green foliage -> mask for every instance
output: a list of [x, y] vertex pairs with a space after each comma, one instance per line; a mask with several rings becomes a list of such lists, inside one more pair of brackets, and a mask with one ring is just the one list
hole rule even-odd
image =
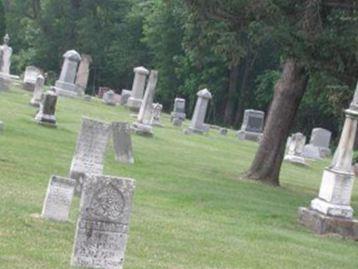
[[[281, 71], [279, 63], [287, 57], [296, 57], [306, 64], [310, 77], [307, 94], [303, 100], [295, 128], [308, 133], [314, 125], [325, 126], [336, 134], [339, 130], [342, 108], [351, 96], [356, 83], [356, 71], [358, 67], [358, 26], [357, 11], [347, 11], [326, 6], [324, 1], [271, 0], [267, 1], [233, 0], [188, 0], [184, 1], [176, 0], [93, 0], [79, 1], [35, 0], [31, 1], [16, 0], [6, 1], [5, 10], [7, 29], [11, 37], [11, 45], [14, 49], [12, 72], [16, 74], [22, 73], [27, 65], [36, 65], [51, 74], [51, 79], [55, 80], [61, 67], [63, 53], [70, 48], [93, 56], [89, 88], [91, 93], [100, 86], [108, 86], [118, 90], [132, 88], [133, 67], [142, 65], [160, 71], [156, 99], [164, 105], [164, 110], [170, 111], [175, 97], [184, 97], [188, 100], [187, 112], [190, 117], [196, 98], [196, 92], [205, 87], [214, 93], [214, 97], [209, 108], [208, 122], [239, 126], [244, 109], [253, 108], [267, 111], [272, 96], [274, 83]], [[1, 19], [2, 9], [0, 4], [0, 34], [5, 22]], [[240, 71], [233, 77], [229, 76], [234, 67]], [[226, 108], [233, 105], [226, 119]]]
[[0, 37], [3, 37], [5, 35], [6, 29], [6, 24], [5, 11], [3, 1], [0, 1]]

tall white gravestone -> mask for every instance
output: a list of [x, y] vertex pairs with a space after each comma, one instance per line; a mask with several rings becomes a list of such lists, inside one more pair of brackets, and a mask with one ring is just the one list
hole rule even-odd
[[70, 210], [76, 182], [74, 179], [65, 178], [57, 176], [52, 176], [49, 183], [46, 195], [43, 206], [41, 217], [47, 219], [64, 222], [68, 220]]
[[137, 113], [140, 109], [142, 102], [144, 91], [146, 84], [147, 76], [148, 76], [150, 72], [145, 68], [141, 66], [139, 67], [134, 68], [134, 73], [135, 73], [131, 94], [131, 98], [130, 96], [127, 102], [127, 107], [131, 110]]
[[355, 94], [349, 109], [345, 111], [346, 117], [339, 144], [330, 166], [324, 170], [323, 176], [318, 197], [311, 202], [310, 208], [299, 208], [299, 221], [306, 226], [310, 228], [315, 232], [321, 234], [332, 233], [336, 233], [346, 237], [351, 237], [358, 240], [358, 221], [353, 219], [353, 210], [350, 204], [354, 179], [354, 175], [352, 169], [352, 163], [353, 147], [357, 130], [358, 112], [358, 83]]
[[77, 74], [77, 70], [79, 62], [81, 61], [81, 57], [78, 52], [74, 50], [71, 50], [66, 52], [63, 56], [64, 60], [59, 80], [56, 81], [55, 85], [56, 91], [60, 96], [64, 96], [71, 97], [81, 96], [82, 92], [78, 90], [78, 88], [75, 84]]
[[111, 135], [112, 130], [110, 124], [91, 119], [84, 117], [82, 120], [82, 125], [77, 141], [75, 152], [72, 160], [69, 177], [77, 180], [77, 184], [75, 190], [76, 194], [80, 194], [83, 182], [84, 182], [87, 176], [94, 174], [103, 174], [103, 164], [107, 145]]
[[4, 37], [4, 42], [2, 46], [0, 46], [1, 59], [0, 72], [3, 74], [1, 75], [10, 76], [11, 58], [13, 50], [12, 49], [8, 44], [9, 44], [10, 38], [8, 34], [7, 33]]
[[243, 122], [241, 128], [237, 133], [237, 137], [241, 140], [248, 140], [255, 141], [257, 142], [261, 140], [263, 134], [264, 122], [265, 113], [261, 111], [249, 109], [250, 110], [246, 110], [245, 109]]
[[151, 136], [153, 135], [151, 123], [152, 121], [153, 105], [153, 101], [156, 87], [158, 78], [158, 71], [154, 70], [150, 71], [150, 75], [148, 83], [143, 101], [141, 105], [139, 113], [137, 117], [137, 121], [133, 123], [132, 127], [136, 133], [140, 135]]
[[206, 115], [209, 102], [212, 98], [212, 94], [210, 93], [208, 89], [204, 89], [197, 92], [197, 96], [198, 96], [193, 116], [191, 122], [190, 126], [186, 132], [187, 134], [191, 133], [195, 133], [202, 134], [206, 132], [208, 132], [209, 129], [205, 122]]
[[78, 94], [82, 96], [83, 94], [84, 96], [87, 87], [89, 76], [90, 70], [90, 66], [92, 62], [92, 58], [90, 55], [82, 54], [81, 56], [81, 60], [79, 66], [76, 78], [76, 83]]
[[126, 178], [119, 178], [107, 176], [91, 176], [86, 180], [80, 202], [80, 214], [77, 223], [73, 252], [71, 262], [72, 266], [91, 268], [119, 269], [123, 268], [125, 253], [129, 230], [129, 224], [131, 212], [133, 196], [135, 185], [134, 180]]
[[8, 90], [10, 86], [11, 82], [10, 68], [11, 64], [12, 48], [8, 46], [10, 39], [8, 34], [6, 34], [4, 38], [4, 42], [2, 46], [0, 46], [0, 91], [3, 90]]
[[113, 142], [116, 159], [118, 161], [125, 164], [133, 164], [134, 162], [132, 147], [131, 132], [130, 128], [129, 123], [125, 122], [114, 122], [112, 123], [113, 135]]
[[41, 103], [43, 93], [43, 89], [45, 80], [43, 76], [41, 75], [39, 75], [36, 80], [35, 87], [33, 92], [33, 96], [30, 102], [31, 105], [35, 107], [39, 107]]

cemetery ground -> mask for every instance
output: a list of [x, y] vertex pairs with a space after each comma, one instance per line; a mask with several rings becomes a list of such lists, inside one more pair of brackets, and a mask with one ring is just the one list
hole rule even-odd
[[[232, 130], [227, 137], [219, 135], [217, 130], [211, 130], [209, 136], [185, 136], [181, 130], [170, 125], [168, 114], [161, 114], [165, 128], [155, 128], [153, 139], [132, 135], [135, 161], [134, 165], [128, 166], [115, 162], [113, 147], [109, 147], [105, 162], [105, 174], [135, 178], [136, 186], [126, 257], [125, 268], [181, 269], [278, 268], [358, 268], [358, 247], [356, 242], [333, 236], [317, 236], [297, 223], [297, 211], [299, 206], [307, 206], [317, 194], [323, 170], [330, 160], [312, 162], [310, 169], [284, 163], [280, 188], [274, 188], [255, 182], [240, 179], [239, 175], [249, 168], [258, 144], [238, 140]], [[121, 107], [106, 106], [99, 100], [88, 101], [60, 98], [56, 111], [58, 128], [46, 128], [37, 124], [33, 120], [35, 109], [29, 105], [31, 94], [13, 87], [10, 92], [0, 93], [0, 119], [5, 123], [5, 129], [0, 138], [0, 269], [69, 268], [78, 211], [78, 198], [74, 201], [69, 222], [64, 224], [34, 218], [33, 214], [40, 214], [50, 175], [68, 176], [82, 115], [106, 121], [133, 121], [127, 110]], [[358, 211], [358, 189], [356, 185], [352, 199], [352, 207]]]

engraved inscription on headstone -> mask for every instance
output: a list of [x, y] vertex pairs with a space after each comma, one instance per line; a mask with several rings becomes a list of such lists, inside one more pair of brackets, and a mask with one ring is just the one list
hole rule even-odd
[[133, 154], [132, 150], [132, 146], [130, 126], [129, 123], [125, 122], [114, 122], [112, 123], [113, 135], [113, 143], [117, 162], [118, 161], [127, 164], [133, 164], [134, 162]]
[[67, 221], [69, 214], [73, 196], [75, 184], [75, 180], [73, 179], [65, 178], [57, 176], [52, 176], [49, 183], [46, 195], [43, 206], [41, 217], [47, 219], [58, 221]]
[[84, 117], [82, 120], [82, 126], [77, 141], [76, 149], [73, 158], [70, 171], [70, 177], [77, 180], [76, 190], [75, 190], [78, 195], [81, 191], [81, 186], [86, 177], [87, 176], [93, 174], [103, 174], [103, 161], [107, 146], [111, 133], [111, 125], [107, 123], [98, 121]]
[[105, 176], [91, 176], [85, 182], [81, 199], [80, 214], [78, 219], [74, 245], [71, 265], [73, 266], [94, 268], [119, 269], [123, 268], [124, 258], [128, 235], [133, 193], [135, 187], [134, 180], [130, 179]]

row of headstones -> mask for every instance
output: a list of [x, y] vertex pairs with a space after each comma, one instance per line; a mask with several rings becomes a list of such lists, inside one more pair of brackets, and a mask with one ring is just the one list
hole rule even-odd
[[332, 133], [328, 130], [321, 128], [316, 128], [312, 130], [310, 142], [309, 144], [306, 144], [306, 137], [301, 133], [296, 133], [289, 137], [287, 142], [286, 149], [286, 153], [285, 160], [295, 164], [307, 165], [306, 159], [313, 160], [318, 160], [330, 156], [331, 152], [329, 147]]
[[114, 123], [110, 124], [83, 117], [81, 130], [78, 137], [75, 152], [72, 160], [69, 177], [52, 176], [50, 180], [44, 201], [41, 218], [63, 222], [68, 221], [69, 215], [74, 194], [81, 195], [80, 208], [75, 234], [71, 265], [80, 267], [101, 268], [122, 268], [124, 261], [125, 250], [128, 236], [133, 194], [135, 186], [133, 179], [109, 176], [103, 175], [104, 159], [107, 146], [112, 134], [117, 159], [129, 163], [133, 163], [132, 148], [128, 123]]

